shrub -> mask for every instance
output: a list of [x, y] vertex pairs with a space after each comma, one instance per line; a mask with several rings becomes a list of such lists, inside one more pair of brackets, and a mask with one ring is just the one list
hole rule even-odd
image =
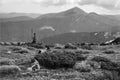
[[15, 53], [21, 53], [19, 54], [30, 53], [26, 50], [17, 50], [19, 51], [15, 51]]
[[91, 52], [79, 50], [74, 52], [76, 53], [79, 54], [77, 53], [82, 54], [89, 54]]
[[[101, 71], [97, 71], [99, 72], [93, 75], [97, 78], [94, 80], [120, 80], [120, 78], [117, 72], [115, 71], [102, 70]], [[102, 74], [102, 76], [99, 75]]]
[[67, 44], [63, 47], [66, 49], [76, 49], [78, 48], [74, 45], [70, 43]]
[[8, 65], [10, 66], [6, 65], [4, 66], [0, 66], [0, 77], [14, 77], [20, 75], [20, 73], [21, 69], [17, 66], [13, 65]]
[[[58, 55], [60, 64], [60, 67], [67, 68], [72, 68], [73, 67], [75, 63], [75, 59], [71, 57], [68, 55], [67, 55], [61, 54], [63, 55]], [[59, 58], [59, 56], [60, 56], [60, 57]]]
[[74, 67], [74, 69], [79, 71], [82, 72], [90, 72], [91, 70], [91, 68], [89, 64], [85, 64], [87, 63], [85, 61], [81, 61], [83, 62], [76, 63]]
[[101, 62], [109, 62], [111, 61], [107, 58], [99, 56], [97, 56], [93, 58], [92, 57], [92, 61]]
[[53, 69], [58, 68], [72, 68], [74, 65], [76, 61], [81, 61], [86, 60], [87, 57], [84, 56], [79, 53], [77, 53], [70, 51], [53, 51], [51, 52], [45, 52], [41, 54], [37, 54], [35, 57], [35, 59], [37, 59], [40, 65], [41, 65], [47, 68], [55, 68]]
[[5, 58], [1, 59], [0, 60], [0, 66], [5, 65], [14, 65], [15, 63], [15, 61], [11, 59]]
[[115, 71], [111, 71], [112, 75], [111, 75], [113, 78], [113, 80], [120, 80], [120, 77], [119, 72]]
[[66, 54], [70, 56], [76, 60], [77, 61], [81, 61], [86, 60], [87, 57], [82, 55], [82, 52], [78, 53], [70, 51], [64, 51], [64, 54]]
[[92, 47], [89, 45], [84, 45], [80, 47], [83, 49], [90, 50], [92, 50]]
[[88, 63], [92, 68], [96, 69], [100, 69], [101, 67], [100, 63], [98, 63], [94, 61], [88, 61]]
[[111, 71], [115, 70], [119, 70], [120, 69], [120, 65], [117, 63], [116, 62], [112, 62], [112, 61], [106, 58], [102, 57], [98, 56], [100, 57], [96, 56], [98, 57], [95, 57], [91, 60], [94, 61], [99, 62], [101, 67], [101, 69], [110, 70]]
[[23, 49], [19, 47], [12, 47], [8, 48], [10, 49], [15, 53], [21, 53], [21, 54], [25, 53], [29, 53], [28, 50]]
[[84, 55], [77, 54], [76, 57], [76, 61], [83, 61], [87, 59], [87, 56], [82, 56]]
[[116, 52], [112, 50], [107, 50], [102, 53], [109, 54], [116, 54]]
[[44, 49], [45, 47], [40, 44], [34, 44], [28, 43], [27, 46], [32, 47], [39, 49]]
[[118, 70], [120, 66], [116, 63], [111, 61], [112, 62], [101, 62], [101, 67], [102, 69], [111, 70]]
[[[106, 70], [97, 70], [90, 72], [92, 73], [92, 77], [95, 78], [91, 80], [115, 80], [117, 79], [113, 79], [111, 72]], [[90, 80], [92, 79], [87, 79]]]
[[33, 57], [26, 57], [18, 59], [14, 60], [17, 62], [14, 62], [18, 65], [27, 65], [25, 66], [29, 65], [28, 66], [32, 64], [33, 62], [34, 64], [34, 60], [35, 61]]
[[18, 51], [22, 49], [19, 47], [10, 47], [9, 49], [13, 51]]
[[31, 47], [27, 47], [28, 50], [35, 50], [35, 48]]
[[52, 69], [61, 68], [69, 68], [73, 67], [74, 63], [75, 65], [75, 60], [71, 57], [67, 55], [60, 53], [57, 54], [53, 53], [46, 52], [42, 54], [40, 54], [35, 56], [35, 59], [38, 60], [38, 61], [40, 65], [45, 67], [48, 68]]

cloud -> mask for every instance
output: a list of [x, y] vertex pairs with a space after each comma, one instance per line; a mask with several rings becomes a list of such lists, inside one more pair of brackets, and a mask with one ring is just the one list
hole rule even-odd
[[87, 5], [94, 5], [102, 7], [108, 9], [112, 9], [110, 10], [114, 9], [117, 10], [115, 9], [120, 9], [120, 0], [32, 0], [34, 4], [35, 3], [43, 6], [56, 6], [69, 5], [82, 5], [80, 6]]
[[34, 4], [35, 3], [45, 6], [56, 6], [69, 5], [77, 4], [78, 3], [82, 1], [80, 0], [32, 0]]
[[75, 5], [77, 4], [82, 5], [92, 5], [90, 4], [99, 6], [109, 9], [120, 9], [120, 0], [32, 0], [33, 2], [44, 6], [57, 6], [68, 5], [72, 5], [70, 4]]
[[40, 30], [41, 31], [46, 30], [50, 30], [55, 31], [55, 29], [53, 27], [49, 26], [43, 26], [45, 27], [41, 27]]
[[33, 12], [40, 13], [49, 13], [58, 12], [69, 9], [70, 8], [77, 6], [75, 5], [79, 6], [79, 7], [87, 12], [95, 12], [103, 14], [105, 13], [118, 14], [120, 13], [120, 0], [0, 0], [0, 12], [28, 12], [35, 13]]
[[74, 30], [69, 31], [72, 33], [76, 33], [78, 31]]
[[66, 4], [66, 0], [32, 0], [33, 3], [42, 5], [43, 6], [51, 6], [64, 5]]
[[92, 5], [90, 4], [99, 6], [109, 9], [120, 9], [120, 0], [0, 0], [1, 5], [2, 4], [14, 2], [14, 3], [17, 2], [27, 2], [25, 1], [30, 2], [34, 3], [32, 4], [37, 4], [41, 6], [55, 6], [70, 5], [77, 5], [75, 4], [80, 5]]
[[120, 0], [82, 0], [83, 1], [79, 2], [79, 5], [92, 5], [90, 4], [100, 6], [104, 8], [111, 9], [120, 9]]
[[0, 3], [3, 4], [15, 2], [22, 2], [24, 0], [0, 0]]
[[0, 0], [0, 5], [4, 6], [7, 5], [14, 5], [19, 4], [23, 4], [27, 1], [29, 0]]

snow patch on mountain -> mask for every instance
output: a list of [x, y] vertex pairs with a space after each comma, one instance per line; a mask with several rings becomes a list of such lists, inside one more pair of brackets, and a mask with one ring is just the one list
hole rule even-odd
[[46, 30], [50, 30], [55, 31], [55, 29], [51, 26], [44, 26], [40, 28], [40, 31]]
[[117, 33], [112, 36], [116, 38], [120, 37], [120, 32], [117, 32]]
[[107, 32], [105, 32], [104, 36], [105, 38], [109, 38], [111, 35], [111, 33]]
[[78, 31], [74, 30], [69, 31], [72, 33], [76, 33]]
[[99, 34], [97, 33], [94, 34], [95, 36]]
[[110, 41], [105, 42], [105, 44], [108, 44], [114, 41], [114, 39], [112, 40], [108, 40]]

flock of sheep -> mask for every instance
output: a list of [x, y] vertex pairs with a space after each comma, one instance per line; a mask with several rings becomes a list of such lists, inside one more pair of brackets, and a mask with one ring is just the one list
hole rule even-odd
[[27, 42], [0, 42], [0, 45], [23, 45]]

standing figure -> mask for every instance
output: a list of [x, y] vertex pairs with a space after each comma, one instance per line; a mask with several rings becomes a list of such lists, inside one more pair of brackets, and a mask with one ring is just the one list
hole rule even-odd
[[32, 43], [36, 43], [36, 33], [33, 33], [33, 38], [31, 39], [33, 39]]

